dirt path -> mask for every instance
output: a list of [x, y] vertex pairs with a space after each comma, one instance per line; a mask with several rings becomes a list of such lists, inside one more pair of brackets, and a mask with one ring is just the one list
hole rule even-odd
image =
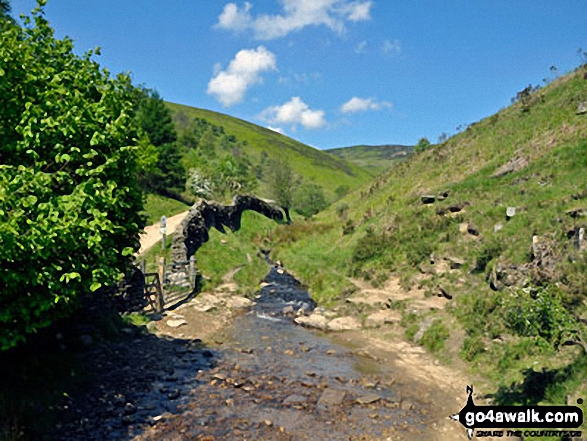
[[[160, 222], [155, 223], [155, 224], [145, 227], [145, 232], [140, 237], [141, 247], [137, 254], [138, 255], [142, 254], [154, 245], [161, 240]], [[167, 234], [168, 235], [172, 234], [177, 228], [189, 212], [187, 211], [181, 213], [168, 218], [166, 222]]]

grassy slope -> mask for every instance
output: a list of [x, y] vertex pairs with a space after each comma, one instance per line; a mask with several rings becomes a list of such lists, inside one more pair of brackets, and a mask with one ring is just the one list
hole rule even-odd
[[375, 176], [390, 168], [399, 161], [403, 160], [409, 157], [413, 154], [413, 147], [400, 145], [380, 145], [374, 146], [359, 145], [348, 147], [336, 148], [325, 150], [326, 153], [336, 156], [367, 170]]
[[[215, 112], [172, 103], [166, 103], [174, 115], [174, 119], [178, 125], [185, 124], [191, 118], [203, 118], [218, 126], [223, 126], [226, 133], [234, 135], [241, 141], [246, 141], [250, 150], [246, 152], [250, 157], [252, 163], [257, 164], [260, 160], [261, 152], [265, 151], [269, 156], [281, 156], [287, 158], [293, 170], [305, 179], [313, 181], [322, 186], [330, 200], [334, 200], [334, 189], [345, 185], [349, 188], [354, 188], [366, 182], [370, 179], [369, 173], [357, 166], [313, 148], [273, 131], [227, 115]], [[260, 196], [269, 196], [262, 193], [267, 189], [260, 187]]]
[[[534, 95], [530, 110], [523, 113], [521, 102], [475, 124], [446, 142], [406, 161], [362, 188], [356, 190], [317, 217], [313, 223], [278, 228], [273, 236], [278, 255], [311, 287], [314, 297], [327, 304], [344, 298], [350, 286], [344, 277], [351, 274], [380, 283], [393, 274], [398, 274], [406, 286], [421, 282], [434, 294], [439, 283], [455, 296], [452, 310], [470, 339], [462, 343], [480, 348], [467, 358], [500, 392], [502, 397], [521, 388], [513, 382], [529, 381], [520, 371], [524, 369], [546, 367], [560, 377], [559, 385], [549, 385], [541, 398], [545, 401], [561, 402], [567, 395], [587, 394], [587, 372], [585, 358], [566, 348], [560, 353], [540, 349], [536, 339], [509, 335], [498, 306], [505, 294], [491, 292], [485, 277], [498, 264], [520, 264], [530, 261], [532, 234], [553, 235], [564, 256], [557, 270], [566, 275], [568, 284], [554, 287], [562, 292], [561, 296], [573, 296], [577, 304], [568, 308], [575, 315], [585, 314], [586, 258], [578, 256], [565, 233], [579, 226], [587, 227], [585, 218], [573, 219], [564, 212], [587, 205], [587, 115], [576, 115], [577, 103], [587, 100], [587, 81], [583, 79], [583, 72], [576, 72], [560, 78]], [[446, 256], [455, 256], [465, 260], [464, 270], [432, 275], [423, 283], [419, 268], [427, 266], [431, 252], [437, 261]], [[498, 168], [518, 155], [530, 161], [527, 167], [500, 178], [490, 177]], [[446, 190], [451, 193], [447, 200], [430, 205], [422, 205], [419, 195], [436, 194]], [[454, 216], [439, 216], [435, 209], [466, 202], [470, 205]], [[459, 231], [460, 223], [469, 223], [480, 231], [478, 240]], [[356, 227], [352, 234], [343, 235], [341, 226], [348, 219]], [[505, 214], [507, 206], [517, 207], [517, 215], [506, 223]], [[489, 260], [485, 271], [474, 271], [475, 264], [483, 259]], [[504, 335], [508, 344], [491, 341], [497, 335]], [[494, 225], [504, 223], [503, 229], [495, 233]], [[578, 258], [578, 263], [570, 263], [569, 258]], [[348, 205], [348, 214], [342, 211]]]

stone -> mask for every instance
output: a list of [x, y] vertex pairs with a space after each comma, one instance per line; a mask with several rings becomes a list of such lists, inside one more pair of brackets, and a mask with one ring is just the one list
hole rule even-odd
[[295, 312], [295, 310], [293, 306], [292, 305], [288, 305], [283, 308], [282, 313], [284, 315], [293, 315]]
[[308, 327], [320, 329], [327, 329], [328, 323], [327, 318], [317, 313], [314, 313], [309, 316], [300, 316], [293, 320], [296, 323]]
[[497, 223], [499, 224], [494, 225], [494, 232], [498, 232], [503, 228], [503, 224], [501, 223]]
[[247, 308], [253, 305], [252, 301], [244, 297], [239, 296], [235, 296], [230, 298], [226, 301], [226, 306], [231, 309], [234, 309]]
[[587, 217], [587, 208], [576, 208], [578, 209], [574, 209], [566, 211], [566, 214], [573, 218]]
[[467, 228], [467, 233], [473, 236], [478, 237], [480, 234], [479, 230], [470, 224], [469, 224]]
[[432, 324], [434, 322], [434, 318], [432, 317], [426, 317], [422, 322], [419, 329], [414, 336], [413, 341], [417, 343], [418, 342], [420, 341], [423, 335], [426, 331]]
[[170, 327], [175, 328], [183, 325], [187, 325], [187, 324], [186, 320], [182, 319], [171, 319], [166, 322], [166, 324]]
[[432, 195], [421, 195], [421, 202], [424, 204], [432, 204], [435, 202], [436, 198], [436, 196]]
[[507, 207], [506, 212], [506, 219], [508, 220], [513, 217], [515, 216], [516, 212], [516, 207]]
[[400, 409], [406, 411], [408, 411], [414, 408], [414, 406], [412, 402], [408, 400], [402, 400], [400, 404]]
[[374, 394], [368, 394], [357, 398], [356, 401], [359, 404], [365, 405], [366, 404], [371, 404], [381, 400], [381, 396]]
[[497, 169], [491, 177], [496, 178], [502, 177], [506, 175], [520, 170], [527, 166], [530, 162], [524, 157], [520, 156], [516, 156], [506, 163]]
[[353, 317], [340, 317], [334, 319], [329, 322], [327, 326], [329, 330], [335, 331], [352, 330], [361, 329], [361, 324], [359, 320]]
[[285, 399], [282, 403], [282, 404], [287, 405], [297, 405], [302, 404], [307, 402], [307, 398], [304, 396], [296, 394], [292, 395], [291, 395]]
[[578, 106], [576, 112], [577, 115], [587, 114], [587, 102], [582, 102], [578, 104]]
[[450, 269], [460, 269], [467, 262], [462, 259], [457, 258], [452, 256], [450, 257], [446, 257], [446, 259], [449, 263]]
[[338, 390], [332, 389], [325, 389], [322, 393], [317, 403], [317, 408], [328, 409], [334, 407], [340, 406], [342, 403], [346, 395], [345, 391]]

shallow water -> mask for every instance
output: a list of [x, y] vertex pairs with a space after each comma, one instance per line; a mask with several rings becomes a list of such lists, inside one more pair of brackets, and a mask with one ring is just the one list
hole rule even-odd
[[135, 439], [193, 439], [226, 440], [232, 439], [275, 440], [295, 440], [410, 439], [410, 433], [421, 430], [428, 423], [426, 405], [412, 400], [402, 402], [402, 391], [391, 381], [393, 374], [390, 367], [381, 364], [375, 360], [357, 355], [354, 350], [335, 343], [328, 334], [303, 328], [294, 324], [292, 318], [281, 313], [287, 305], [310, 312], [316, 305], [301, 285], [285, 272], [281, 274], [273, 267], [265, 281], [271, 284], [262, 289], [252, 310], [234, 319], [231, 328], [226, 330], [223, 344], [217, 348], [214, 367], [209, 370], [200, 370], [193, 380], [186, 378], [182, 381], [190, 391], [173, 414], [168, 416]]

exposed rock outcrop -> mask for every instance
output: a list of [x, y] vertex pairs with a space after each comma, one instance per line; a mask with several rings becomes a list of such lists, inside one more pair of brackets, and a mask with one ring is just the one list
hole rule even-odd
[[276, 221], [283, 221], [284, 217], [281, 209], [262, 200], [251, 196], [238, 196], [234, 197], [232, 205], [223, 205], [213, 202], [202, 201], [194, 205], [179, 227], [175, 235], [171, 249], [171, 261], [181, 261], [188, 260], [199, 249], [201, 245], [209, 240], [209, 231], [212, 226], [222, 233], [226, 233], [225, 226], [234, 232], [240, 229], [242, 213], [247, 210], [252, 210]]

